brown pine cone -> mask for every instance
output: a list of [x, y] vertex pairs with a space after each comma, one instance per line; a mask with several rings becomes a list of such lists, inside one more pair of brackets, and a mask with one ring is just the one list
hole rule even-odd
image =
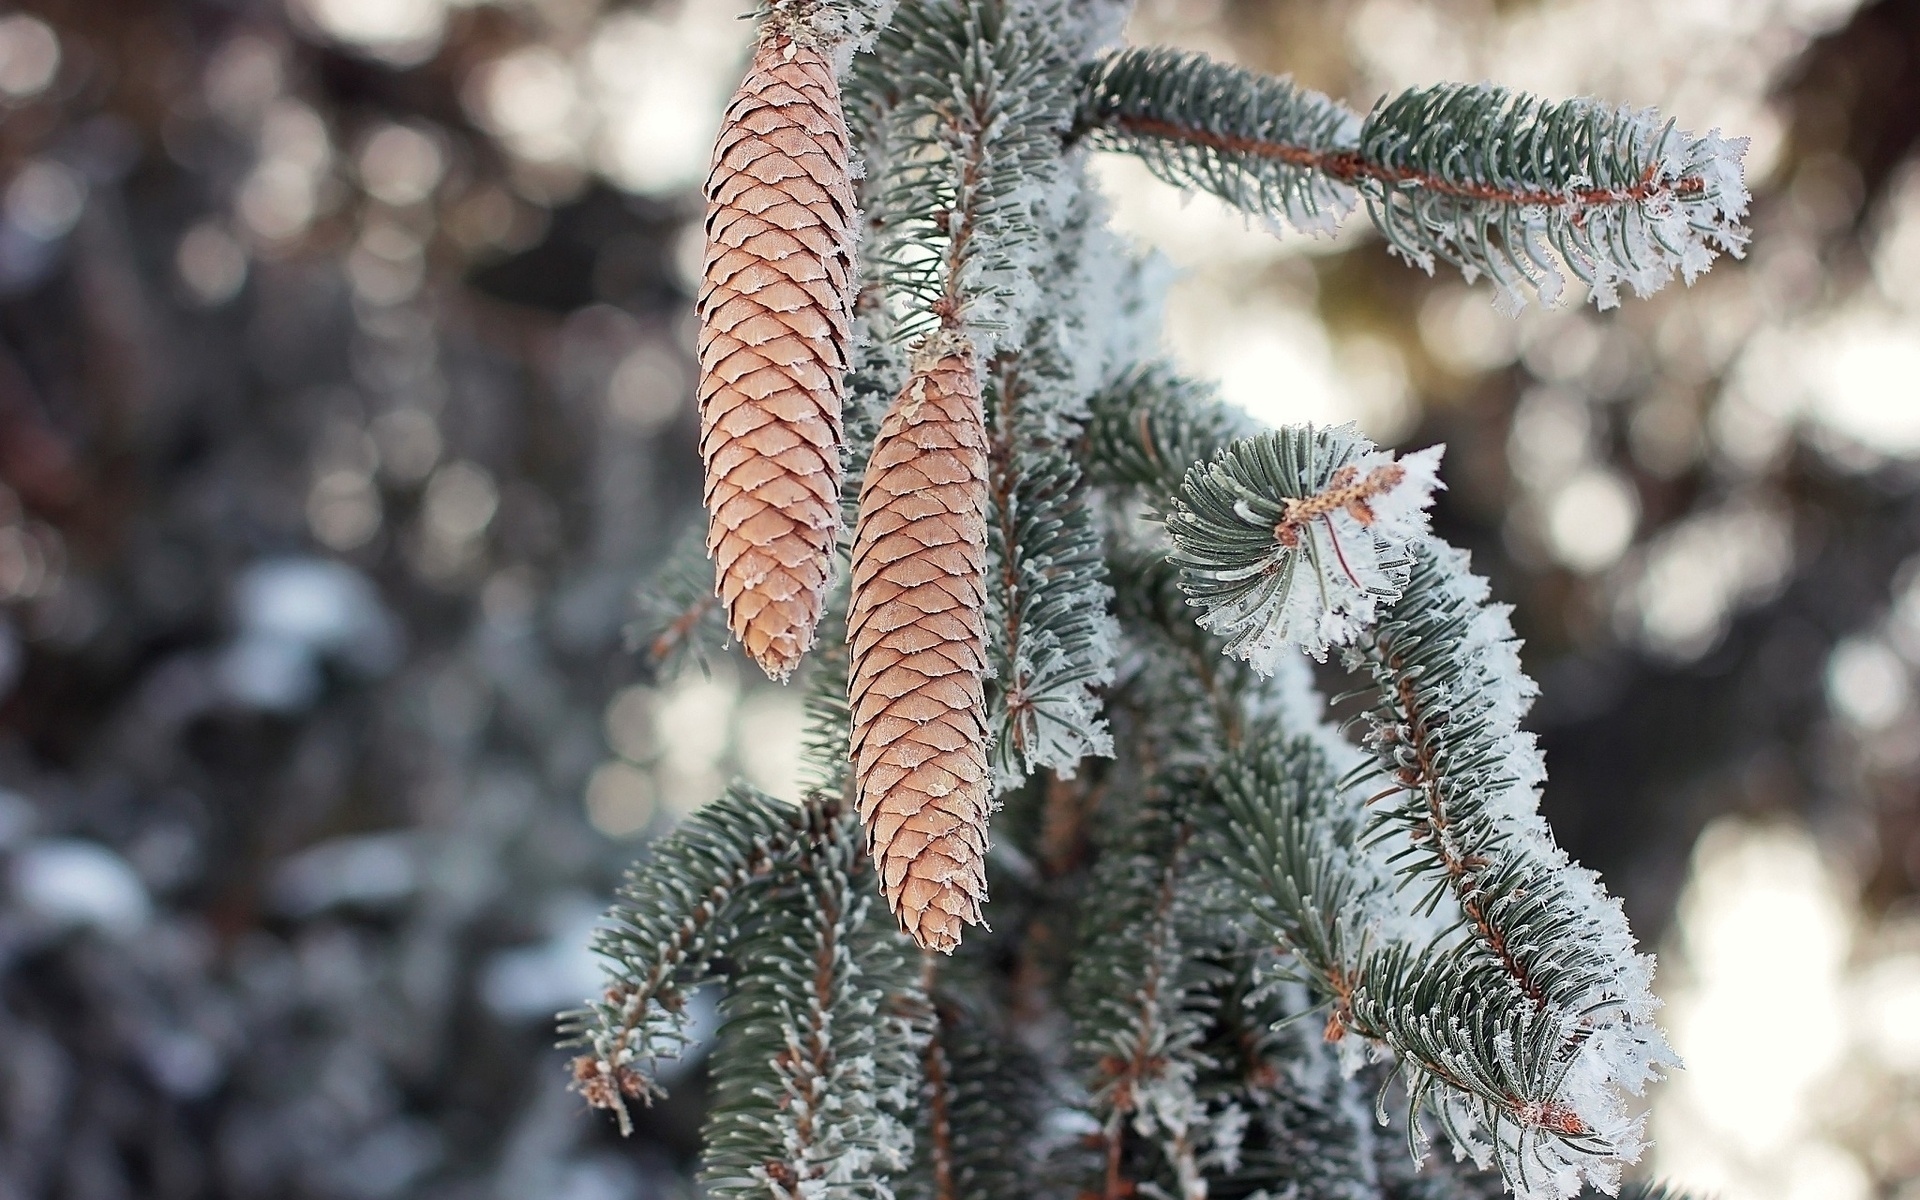
[[771, 678], [785, 679], [811, 645], [822, 611], [839, 524], [844, 374], [848, 366], [855, 273], [856, 206], [849, 173], [850, 140], [832, 67], [815, 48], [773, 30], [759, 44], [749, 72], [726, 112], [709, 179], [705, 269], [698, 303], [701, 415], [709, 552], [716, 562], [716, 588], [733, 634]]
[[949, 953], [959, 944], [963, 922], [978, 923], [986, 891], [984, 864], [991, 793], [984, 694], [987, 442], [978, 381], [969, 355], [949, 352], [915, 373], [885, 415], [863, 483], [853, 555], [848, 641], [851, 653], [851, 746], [859, 808], [884, 894], [903, 928], [921, 946]]

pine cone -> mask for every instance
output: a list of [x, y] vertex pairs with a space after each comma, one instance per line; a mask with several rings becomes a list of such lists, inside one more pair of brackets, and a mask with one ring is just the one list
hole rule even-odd
[[844, 383], [851, 335], [856, 210], [849, 172], [850, 140], [832, 67], [816, 49], [780, 32], [763, 37], [746, 78], [727, 110], [707, 185], [707, 246], [700, 298], [700, 398], [709, 552], [717, 563], [716, 586], [732, 633], [770, 676], [784, 680], [812, 643], [822, 611], [838, 529]]
[[922, 946], [949, 953], [959, 944], [963, 922], [978, 923], [986, 891], [984, 864], [991, 793], [984, 695], [987, 443], [979, 386], [970, 356], [949, 352], [913, 375], [884, 418], [863, 483], [853, 555], [848, 641], [851, 652], [852, 747], [859, 810], [886, 899], [904, 929]]

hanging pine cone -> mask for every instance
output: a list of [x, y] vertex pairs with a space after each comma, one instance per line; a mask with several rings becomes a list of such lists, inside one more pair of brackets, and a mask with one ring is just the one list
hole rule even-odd
[[733, 634], [771, 678], [785, 679], [812, 643], [823, 605], [838, 528], [844, 383], [854, 291], [855, 203], [849, 173], [850, 142], [832, 67], [818, 51], [783, 28], [765, 31], [747, 75], [726, 113], [709, 178], [705, 266], [699, 301], [700, 400], [709, 550], [716, 563], [716, 587]]
[[984, 864], [991, 793], [984, 697], [987, 442], [978, 381], [968, 355], [949, 351], [914, 374], [884, 417], [863, 484], [854, 546], [848, 636], [851, 655], [852, 748], [858, 805], [885, 896], [903, 928], [923, 947], [950, 953], [959, 943], [963, 923], [978, 923], [986, 891]]

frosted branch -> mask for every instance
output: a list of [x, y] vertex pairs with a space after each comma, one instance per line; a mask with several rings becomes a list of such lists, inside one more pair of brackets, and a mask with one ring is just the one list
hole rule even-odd
[[1182, 589], [1201, 611], [1200, 625], [1227, 640], [1227, 651], [1266, 675], [1288, 647], [1298, 646], [1323, 659], [1329, 646], [1347, 643], [1373, 619], [1377, 607], [1399, 598], [1409, 565], [1408, 546], [1424, 535], [1441, 452], [1437, 447], [1400, 458], [1374, 448], [1348, 425], [1336, 429], [1288, 428], [1235, 442], [1211, 461], [1191, 468], [1166, 518]]
[[[1505, 1106], [1496, 1119], [1482, 1118], [1506, 1174], [1531, 1179], [1532, 1195], [1557, 1199], [1575, 1194], [1582, 1178], [1602, 1188], [1617, 1187], [1620, 1165], [1638, 1158], [1640, 1126], [1625, 1115], [1620, 1092], [1636, 1094], [1674, 1060], [1652, 1018], [1651, 960], [1637, 953], [1618, 901], [1608, 896], [1594, 874], [1570, 862], [1537, 810], [1545, 765], [1532, 736], [1518, 727], [1537, 689], [1522, 671], [1506, 606], [1489, 604], [1486, 581], [1470, 574], [1464, 553], [1431, 542], [1418, 546], [1403, 598], [1349, 653], [1349, 663], [1368, 672], [1377, 687], [1369, 744], [1377, 759], [1370, 776], [1388, 785], [1372, 802], [1375, 836], [1406, 835], [1393, 854], [1407, 885], [1423, 887], [1415, 909], [1454, 905], [1459, 934], [1424, 951], [1426, 965], [1409, 958], [1368, 970], [1379, 981], [1373, 1018], [1414, 1038], [1485, 1044], [1475, 1024], [1504, 1012], [1494, 1045], [1532, 1046], [1534, 1086], [1512, 1107], [1512, 1089], [1480, 1086], [1475, 1094]], [[1439, 1015], [1469, 1008], [1479, 1015], [1454, 1030]]]
[[627, 1101], [647, 1103], [664, 1094], [653, 1080], [659, 1060], [678, 1057], [688, 1046], [687, 1000], [692, 991], [714, 978], [712, 964], [734, 938], [743, 907], [780, 862], [791, 858], [809, 830], [826, 815], [818, 809], [796, 810], [738, 788], [701, 811], [657, 847], [648, 861], [631, 872], [593, 947], [604, 959], [610, 985], [599, 999], [562, 1018], [563, 1030], [588, 1051], [574, 1060], [574, 1087], [595, 1107], [613, 1110], [624, 1134], [631, 1132]]
[[1562, 293], [1567, 272], [1586, 284], [1599, 308], [1616, 305], [1622, 283], [1644, 297], [1663, 286], [1677, 269], [1690, 284], [1720, 253], [1743, 254], [1748, 196], [1740, 168], [1747, 140], [1683, 133], [1654, 113], [1581, 97], [1556, 103], [1489, 85], [1443, 85], [1408, 90], [1380, 104], [1364, 121], [1325, 96], [1195, 54], [1130, 49], [1101, 60], [1083, 84], [1079, 124], [1097, 145], [1138, 154], [1157, 175], [1179, 186], [1205, 190], [1263, 219], [1318, 233], [1330, 231], [1360, 198], [1395, 252], [1430, 273], [1436, 259], [1456, 264], [1470, 282], [1485, 274], [1497, 284], [1501, 307], [1517, 311], [1531, 294], [1550, 306]]

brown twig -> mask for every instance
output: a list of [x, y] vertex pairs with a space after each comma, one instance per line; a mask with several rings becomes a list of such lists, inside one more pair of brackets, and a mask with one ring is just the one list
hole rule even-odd
[[681, 611], [649, 644], [648, 655], [655, 664], [664, 663], [677, 647], [685, 642], [699, 622], [718, 605], [718, 597], [710, 595], [699, 599]]
[[1016, 544], [1013, 455], [1013, 430], [1021, 386], [1016, 358], [1004, 354], [994, 361], [999, 377], [989, 447], [989, 489], [1001, 536], [1000, 570], [1009, 675], [1003, 686], [1009, 715], [1008, 735], [1023, 758], [1027, 749], [1024, 714], [1029, 705], [1025, 678], [1018, 673], [1020, 642], [1019, 566], [1015, 553]]
[[1682, 196], [1696, 196], [1705, 190], [1705, 179], [1687, 175], [1669, 183], [1658, 176], [1658, 164], [1650, 164], [1638, 183], [1622, 188], [1585, 188], [1566, 190], [1500, 188], [1496, 185], [1453, 181], [1433, 172], [1387, 166], [1367, 159], [1354, 150], [1326, 151], [1290, 143], [1268, 141], [1197, 129], [1160, 119], [1120, 115], [1111, 120], [1116, 127], [1128, 133], [1206, 147], [1221, 152], [1275, 160], [1349, 184], [1373, 180], [1394, 191], [1410, 186], [1448, 196], [1511, 205], [1582, 208], [1641, 203], [1666, 192]]
[[[736, 870], [723, 879], [715, 881], [703, 899], [675, 929], [666, 949], [641, 981], [621, 983], [606, 990], [601, 1001], [606, 1008], [619, 1007], [620, 1018], [604, 1038], [595, 1038], [595, 1043], [605, 1043], [624, 1049], [645, 1020], [648, 1002], [658, 998], [662, 1006], [676, 1012], [685, 1002], [669, 988], [675, 972], [681, 967], [690, 948], [712, 922], [730, 894], [770, 870], [775, 848], [763, 844], [755, 846]], [[593, 1107], [613, 1111], [624, 1137], [633, 1130], [626, 1100], [636, 1099], [650, 1106], [653, 1089], [644, 1075], [630, 1064], [616, 1062], [596, 1049], [595, 1053], [577, 1056], [572, 1062], [573, 1088]], [[796, 816], [795, 834], [813, 823], [814, 813], [804, 810]], [[838, 813], [831, 802], [814, 811], [828, 822]]]
[[[785, 1048], [774, 1058], [777, 1065], [790, 1071], [807, 1093], [802, 1104], [781, 1104], [790, 1111], [798, 1110], [795, 1119], [796, 1160], [815, 1142], [815, 1120], [820, 1111], [820, 1086], [831, 1065], [832, 1052], [827, 1027], [833, 1000], [834, 967], [837, 957], [841, 912], [829, 891], [820, 894], [822, 939], [816, 954], [808, 1028], [801, 1048]], [[770, 1160], [764, 1165], [771, 1181], [784, 1190], [789, 1200], [801, 1200], [804, 1191], [802, 1184], [818, 1177], [818, 1168], [803, 1161], [785, 1162]]]
[[948, 1061], [940, 1037], [943, 1019], [938, 1007], [930, 1000], [935, 969], [932, 952], [923, 952], [923, 988], [927, 991], [933, 1024], [924, 1057], [924, 1068], [928, 1085], [931, 1166], [934, 1179], [934, 1200], [956, 1200], [953, 1160], [954, 1156], [951, 1116], [951, 1086]]
[[1342, 466], [1332, 473], [1327, 489], [1311, 496], [1285, 499], [1283, 518], [1275, 525], [1274, 534], [1281, 545], [1290, 548], [1298, 547], [1301, 530], [1310, 522], [1344, 510], [1363, 526], [1371, 526], [1375, 516], [1368, 501], [1389, 491], [1405, 478], [1405, 469], [1400, 463], [1388, 463], [1376, 467], [1362, 479], [1355, 465]]
[[1514, 954], [1503, 931], [1490, 918], [1480, 897], [1479, 871], [1489, 864], [1483, 857], [1464, 853], [1453, 844], [1450, 821], [1434, 760], [1430, 727], [1420, 704], [1416, 680], [1403, 673], [1404, 661], [1387, 649], [1387, 664], [1396, 677], [1396, 694], [1405, 717], [1408, 743], [1414, 754], [1415, 766], [1399, 768], [1398, 782], [1424, 797], [1427, 813], [1415, 839], [1430, 842], [1432, 853], [1439, 859], [1464, 914], [1482, 941], [1493, 951], [1508, 974], [1540, 1011], [1548, 1007], [1544, 990]]
[[1153, 1051], [1153, 1035], [1159, 1023], [1157, 1005], [1166, 980], [1161, 957], [1177, 893], [1177, 887], [1185, 852], [1193, 834], [1192, 826], [1183, 824], [1176, 832], [1171, 854], [1162, 873], [1154, 910], [1152, 942], [1149, 948], [1147, 977], [1139, 991], [1138, 1035], [1130, 1056], [1124, 1060], [1109, 1058], [1099, 1064], [1112, 1080], [1111, 1109], [1102, 1131], [1105, 1143], [1106, 1172], [1102, 1200], [1129, 1200], [1136, 1186], [1121, 1173], [1121, 1160], [1127, 1116], [1134, 1112], [1139, 1083], [1166, 1064]]

